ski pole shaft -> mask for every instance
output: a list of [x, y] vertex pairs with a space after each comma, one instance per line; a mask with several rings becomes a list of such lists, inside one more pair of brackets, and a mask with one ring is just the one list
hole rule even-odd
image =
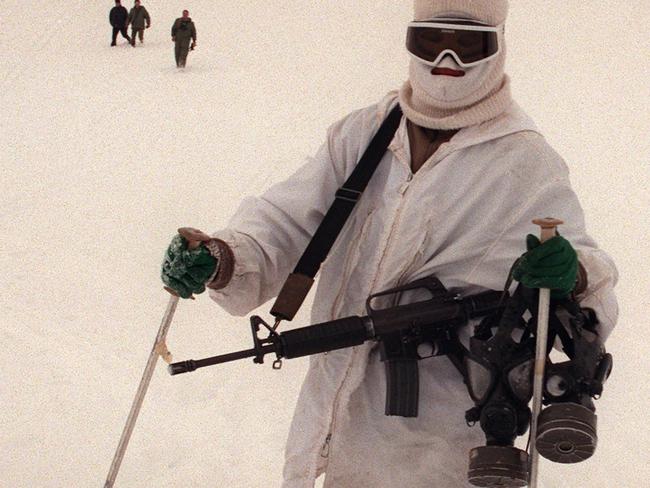
[[179, 296], [171, 296], [154, 344], [150, 354], [141, 380], [139, 385], [116, 450], [104, 487], [105, 488], [112, 488], [119, 470], [124, 455], [138, 416], [147, 390], [155, 368], [161, 349], [164, 345], [165, 338], [169, 328], [177, 305], [179, 300]]
[[[529, 488], [537, 488], [539, 454], [536, 448], [537, 422], [538, 417], [541, 411], [543, 394], [543, 386], [544, 372], [546, 360], [546, 352], [548, 337], [548, 326], [550, 299], [550, 290], [542, 287], [539, 291], [538, 317], [536, 337], [536, 351], [534, 371], [533, 396], [533, 402], [531, 419], [530, 444], [530, 475]], [[543, 242], [555, 236], [557, 226], [563, 223], [561, 220], [549, 218], [543, 219], [536, 219], [532, 222], [541, 227], [541, 232], [540, 241]]]
[[[166, 362], [171, 363], [171, 355], [168, 350], [165, 341], [169, 329], [180, 297], [172, 289], [164, 287], [172, 295], [169, 299], [168, 304], [160, 325], [153, 347], [151, 351], [122, 433], [103, 488], [112, 488], [116, 478], [127, 447], [148, 388], [159, 356], [163, 357]], [[188, 247], [192, 249], [198, 247], [204, 241], [211, 238], [201, 232], [190, 228], [182, 228], [177, 230], [188, 242]]]

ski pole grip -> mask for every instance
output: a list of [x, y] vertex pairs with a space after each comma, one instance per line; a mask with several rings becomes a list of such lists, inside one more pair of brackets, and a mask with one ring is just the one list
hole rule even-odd
[[188, 248], [191, 250], [195, 249], [200, 246], [202, 242], [205, 242], [211, 240], [211, 237], [205, 233], [197, 229], [189, 227], [183, 227], [178, 229], [178, 233], [184, 238], [188, 241]]
[[565, 223], [561, 220], [553, 218], [545, 218], [541, 219], [535, 219], [531, 222], [541, 227], [540, 242], [544, 242], [549, 239], [556, 235], [556, 227]]

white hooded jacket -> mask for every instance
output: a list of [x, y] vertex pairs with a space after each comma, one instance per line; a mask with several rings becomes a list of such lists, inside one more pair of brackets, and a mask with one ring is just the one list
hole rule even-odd
[[[553, 151], [524, 112], [514, 104], [496, 119], [458, 131], [450, 141], [442, 145], [415, 175], [411, 172], [408, 136], [404, 117], [396, 134], [366, 190], [321, 269], [312, 314], [312, 324], [352, 315], [365, 315], [365, 300], [370, 294], [434, 274], [446, 286], [470, 295], [488, 289], [502, 289], [513, 261], [525, 251], [525, 234], [540, 232], [531, 219], [550, 216], [566, 221], [560, 230], [578, 251], [579, 259], [588, 272], [589, 286], [581, 298], [582, 306], [595, 309], [605, 338], [617, 320], [617, 304], [612, 291], [618, 276], [614, 264], [586, 233], [583, 212], [570, 184], [567, 167], [559, 155]], [[465, 487], [469, 449], [486, 444], [481, 428], [466, 426], [463, 413], [473, 405], [460, 375], [447, 358], [439, 357], [419, 361], [420, 389], [418, 418], [385, 417], [385, 373], [375, 343], [365, 345], [310, 357], [309, 369], [299, 396], [287, 444], [283, 488], [309, 488], [319, 474], [326, 471], [325, 488]], [[316, 155], [287, 180], [272, 187], [262, 197], [245, 199], [226, 229], [214, 235], [231, 245], [235, 258], [234, 276], [226, 288], [209, 293], [228, 312], [242, 316], [276, 295], [302, 253], [333, 200], [335, 192], [345, 181], [390, 109], [398, 100], [394, 91], [377, 104], [354, 112], [329, 128], [327, 140]]]

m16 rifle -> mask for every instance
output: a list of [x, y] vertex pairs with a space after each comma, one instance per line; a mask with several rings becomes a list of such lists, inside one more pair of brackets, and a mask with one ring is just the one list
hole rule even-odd
[[[416, 417], [418, 413], [419, 385], [417, 361], [429, 357], [447, 355], [459, 371], [465, 376], [462, 347], [458, 339], [457, 330], [470, 320], [488, 315], [502, 308], [503, 291], [489, 291], [464, 297], [447, 290], [437, 278], [429, 277], [371, 295], [366, 302], [367, 315], [347, 317], [278, 333], [259, 316], [250, 317], [254, 348], [197, 360], [188, 360], [171, 364], [167, 367], [171, 375], [189, 372], [204, 367], [251, 357], [258, 364], [263, 363], [266, 354], [275, 354], [273, 369], [280, 369], [283, 359], [297, 358], [360, 345], [369, 340], [379, 341], [381, 360], [386, 364], [386, 415]], [[389, 301], [391, 294], [395, 302], [403, 292], [428, 292], [429, 298], [411, 303], [382, 308], [375, 307], [376, 301]], [[269, 332], [266, 338], [259, 337], [261, 325]]]

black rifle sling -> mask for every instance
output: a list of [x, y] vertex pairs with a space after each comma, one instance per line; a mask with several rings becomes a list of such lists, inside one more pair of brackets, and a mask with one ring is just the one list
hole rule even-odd
[[294, 270], [287, 278], [271, 310], [271, 314], [278, 319], [287, 320], [292, 320], [306, 297], [314, 281], [314, 278], [345, 224], [387, 150], [398, 128], [403, 113], [398, 103], [391, 111], [374, 136], [351, 174], [341, 188], [337, 190], [334, 201], [317, 229]]

